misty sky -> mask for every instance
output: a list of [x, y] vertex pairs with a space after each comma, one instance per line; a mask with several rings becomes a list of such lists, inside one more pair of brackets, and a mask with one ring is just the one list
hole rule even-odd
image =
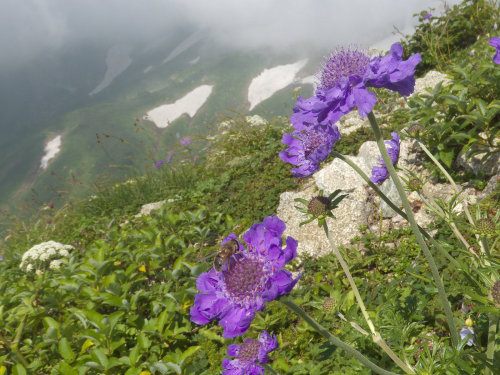
[[[401, 29], [409, 28], [415, 21], [413, 14], [429, 7], [442, 7], [443, 2], [436, 0], [0, 0], [0, 67], [6, 67], [35, 57], [39, 54], [53, 53], [65, 45], [83, 40], [98, 41], [142, 43], [147, 45], [150, 41], [172, 33], [178, 26], [190, 25], [208, 29], [216, 39], [225, 45], [241, 49], [263, 47], [286, 49], [302, 43], [319, 48], [333, 48], [339, 41], [346, 44], [353, 43], [361, 45], [371, 43], [374, 36], [391, 34], [394, 25]], [[450, 0], [448, 4], [457, 4], [459, 0]]]

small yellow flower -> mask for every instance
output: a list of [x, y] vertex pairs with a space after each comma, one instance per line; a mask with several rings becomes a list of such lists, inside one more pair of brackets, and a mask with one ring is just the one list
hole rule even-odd
[[471, 328], [473, 326], [473, 322], [471, 318], [470, 317], [466, 319], [465, 323], [467, 327]]
[[116, 261], [115, 260], [114, 265], [117, 266], [121, 265], [121, 261]]
[[143, 265], [139, 267], [139, 271], [142, 272], [146, 272], [146, 267], [147, 266]]
[[169, 346], [167, 342], [164, 342], [164, 345], [167, 349]]
[[143, 371], [138, 375], [150, 375], [152, 374], [148, 371]]

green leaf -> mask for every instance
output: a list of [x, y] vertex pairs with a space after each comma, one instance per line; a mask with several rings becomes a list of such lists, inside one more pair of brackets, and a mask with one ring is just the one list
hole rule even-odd
[[22, 365], [18, 364], [17, 364], [13, 367], [12, 371], [12, 375], [27, 375], [27, 373], [25, 369]]
[[59, 342], [58, 346], [59, 352], [60, 355], [64, 358], [66, 362], [71, 363], [73, 362], [75, 358], [75, 354], [72, 349], [68, 341], [64, 336]]
[[183, 352], [180, 358], [180, 362], [182, 367], [182, 365], [183, 361], [187, 358], [191, 356], [201, 349], [201, 346], [192, 346]]
[[132, 348], [132, 349], [129, 354], [130, 365], [134, 367], [140, 357], [139, 352], [139, 346], [137, 345]]
[[98, 348], [93, 350], [92, 350], [91, 354], [92, 358], [100, 364], [105, 370], [109, 368], [108, 367], [109, 361], [103, 349], [102, 348]]
[[60, 362], [59, 365], [59, 370], [61, 374], [66, 375], [79, 375], [77, 371], [71, 367], [68, 363], [64, 362]]
[[148, 338], [144, 332], [141, 332], [138, 337], [138, 343], [140, 348], [146, 350], [148, 349], [151, 344], [150, 340]]

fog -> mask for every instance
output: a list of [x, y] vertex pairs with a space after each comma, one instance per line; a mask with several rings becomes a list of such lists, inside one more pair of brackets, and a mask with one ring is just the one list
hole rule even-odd
[[[344, 43], [369, 44], [374, 39], [389, 35], [395, 26], [402, 30], [410, 28], [416, 21], [413, 14], [432, 7], [443, 8], [443, 2], [433, 0], [250, 0], [42, 0], [1, 0], [0, 5], [0, 67], [8, 67], [33, 58], [40, 54], [53, 53], [66, 45], [83, 40], [116, 43], [147, 43], [173, 32], [180, 26], [192, 26], [208, 30], [214, 39], [231, 48], [242, 49], [269, 47], [279, 50], [289, 49], [302, 44], [312, 47], [331, 48], [333, 41]], [[448, 4], [456, 4], [460, 1], [449, 1]]]

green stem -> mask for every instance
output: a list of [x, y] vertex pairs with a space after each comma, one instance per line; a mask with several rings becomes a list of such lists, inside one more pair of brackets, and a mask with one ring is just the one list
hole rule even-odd
[[283, 296], [280, 300], [281, 302], [294, 312], [313, 328], [323, 337], [329, 341], [332, 344], [342, 349], [357, 359], [363, 364], [374, 372], [381, 375], [397, 375], [397, 374], [383, 369], [372, 362], [366, 357], [358, 351], [335, 336], [318, 323], [303, 310], [291, 300]]
[[[353, 162], [348, 158], [341, 154], [335, 151], [332, 151], [332, 154], [346, 163], [358, 173], [363, 179], [380, 197], [385, 202], [396, 212], [400, 215], [407, 220], [407, 215], [398, 207], [381, 191], [377, 185], [373, 183], [365, 173]], [[418, 226], [419, 229], [422, 234], [428, 240], [457, 268], [461, 268], [460, 264], [433, 238], [422, 228]]]
[[359, 306], [368, 325], [373, 335], [375, 335], [376, 331], [374, 326], [367, 312], [366, 308], [352, 276], [347, 265], [343, 259], [341, 254], [330, 235], [326, 221], [323, 222], [323, 228], [331, 247], [333, 250], [348, 280]]
[[439, 272], [432, 255], [420, 232], [419, 228], [414, 218], [412, 210], [401, 182], [398, 176], [386, 149], [383, 137], [376, 119], [372, 111], [367, 115], [371, 125], [380, 151], [385, 164], [389, 172], [401, 198], [404, 209], [413, 232], [420, 247], [423, 251], [428, 263], [442, 303], [450, 333], [453, 346], [457, 347], [460, 341], [457, 329], [454, 320], [453, 314]]
[[265, 369], [265, 373], [269, 372], [270, 373], [277, 375], [279, 375], [278, 372], [277, 372], [270, 366], [266, 364], [261, 364], [264, 368]]
[[330, 235], [326, 221], [323, 222], [323, 228], [330, 244], [349, 282], [356, 299], [366, 321], [372, 333], [372, 340], [378, 345], [388, 354], [390, 358], [408, 374], [414, 374], [414, 371], [405, 364], [391, 349], [376, 330], [367, 311], [363, 301], [348, 267], [336, 245]]
[[[498, 322], [498, 318], [492, 314], [490, 314], [489, 319], [488, 340], [486, 354], [488, 364], [494, 365], [493, 364], [495, 349], [495, 337], [497, 329]], [[486, 365], [484, 375], [488, 375], [492, 374], [490, 368]]]

